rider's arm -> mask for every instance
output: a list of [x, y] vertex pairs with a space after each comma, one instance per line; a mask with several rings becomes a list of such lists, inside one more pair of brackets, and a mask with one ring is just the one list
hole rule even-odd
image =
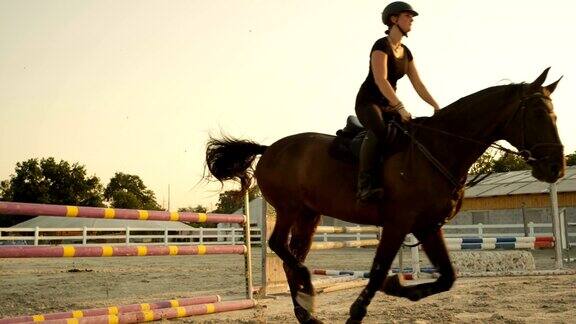
[[394, 107], [400, 103], [400, 101], [396, 95], [394, 90], [391, 85], [387, 79], [388, 74], [387, 67], [387, 54], [380, 50], [376, 50], [371, 52], [371, 66], [372, 72], [374, 76], [375, 82], [378, 87], [380, 91], [389, 102], [390, 106]]
[[435, 111], [440, 109], [438, 105], [434, 99], [430, 94], [427, 89], [424, 85], [420, 78], [413, 60], [409, 61], [407, 74], [415, 90], [420, 97], [434, 108]]

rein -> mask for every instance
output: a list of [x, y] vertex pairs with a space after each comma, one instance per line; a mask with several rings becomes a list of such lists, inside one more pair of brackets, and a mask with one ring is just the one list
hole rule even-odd
[[400, 131], [406, 135], [411, 138], [411, 140], [415, 143], [418, 148], [428, 159], [451, 183], [456, 189], [460, 186], [460, 182], [456, 180], [454, 176], [450, 172], [450, 171], [446, 169], [440, 161], [434, 157], [426, 147], [422, 144], [411, 134], [395, 120], [391, 120], [391, 123], [397, 127]]

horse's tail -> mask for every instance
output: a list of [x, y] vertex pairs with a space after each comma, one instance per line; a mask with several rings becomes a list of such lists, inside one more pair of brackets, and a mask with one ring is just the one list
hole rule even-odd
[[267, 147], [248, 140], [240, 140], [228, 137], [221, 139], [210, 138], [207, 143], [206, 154], [206, 165], [212, 175], [221, 182], [228, 180], [235, 180], [241, 183], [241, 188], [240, 193], [243, 194], [248, 190], [251, 185], [253, 176], [253, 171], [252, 164], [256, 156], [264, 153]]

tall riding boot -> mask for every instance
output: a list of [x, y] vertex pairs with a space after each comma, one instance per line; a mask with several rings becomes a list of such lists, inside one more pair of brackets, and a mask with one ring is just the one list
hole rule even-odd
[[360, 154], [359, 172], [358, 183], [357, 199], [363, 202], [367, 202], [382, 198], [384, 192], [381, 186], [378, 171], [380, 163], [381, 154], [378, 145], [379, 141], [374, 133], [369, 130], [366, 134], [361, 147]]

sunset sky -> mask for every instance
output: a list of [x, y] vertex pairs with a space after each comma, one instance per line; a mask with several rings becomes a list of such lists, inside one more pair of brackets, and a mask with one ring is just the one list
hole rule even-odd
[[[367, 0], [344, 1], [320, 0], [177, 0], [166, 1], [126, 0], [120, 1], [2, 0], [0, 7], [0, 180], [8, 179], [17, 162], [32, 158], [52, 157], [85, 165], [89, 175], [96, 174], [105, 186], [115, 172], [136, 174], [155, 192], [159, 203], [167, 205], [169, 184], [171, 188], [171, 209], [201, 204], [213, 208], [218, 199], [219, 185], [201, 182], [205, 145], [208, 135], [226, 134], [269, 144], [287, 135], [308, 131], [333, 134], [353, 112], [356, 92], [367, 74], [369, 51], [374, 41], [385, 34], [379, 15], [388, 2]], [[412, 51], [422, 79], [441, 107], [488, 86], [533, 80], [548, 66], [552, 67], [547, 84], [565, 76], [553, 96], [560, 134], [567, 154], [576, 151], [576, 90], [576, 47], [573, 42], [576, 26], [570, 1], [510, 1], [421, 0], [409, 2], [420, 14], [414, 21], [413, 30], [404, 42]], [[417, 96], [406, 78], [399, 82], [399, 96], [413, 116], [431, 115], [432, 109]]]

